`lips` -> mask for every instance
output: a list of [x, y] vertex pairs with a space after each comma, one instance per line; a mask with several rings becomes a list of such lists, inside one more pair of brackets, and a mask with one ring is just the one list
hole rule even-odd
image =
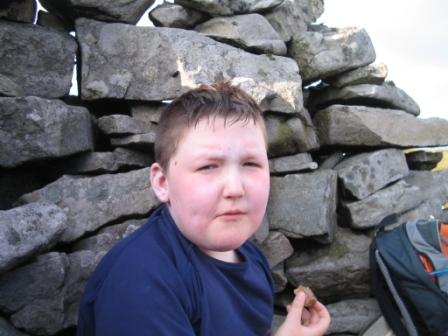
[[233, 209], [235, 210], [230, 210], [220, 213], [219, 213], [217, 217], [223, 218], [227, 218], [231, 219], [232, 218], [236, 218], [241, 216], [245, 214], [245, 212], [241, 210], [237, 209]]

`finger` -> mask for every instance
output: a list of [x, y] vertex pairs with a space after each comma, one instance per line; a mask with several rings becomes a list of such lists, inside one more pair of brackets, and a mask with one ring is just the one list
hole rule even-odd
[[311, 320], [310, 327], [314, 329], [315, 329], [316, 332], [321, 333], [323, 334], [328, 328], [330, 324], [331, 320], [330, 314], [329, 313], [325, 306], [323, 305], [319, 302], [318, 302], [312, 307], [311, 312], [311, 316], [312, 314]]
[[312, 314], [307, 310], [309, 309], [304, 308], [302, 312], [302, 316], [301, 317], [302, 321], [302, 325], [307, 326], [311, 323]]
[[305, 299], [305, 294], [301, 292], [300, 291], [295, 297], [289, 308], [288, 313], [286, 317], [285, 322], [289, 323], [293, 323], [296, 324], [301, 322], [302, 311], [303, 311]]

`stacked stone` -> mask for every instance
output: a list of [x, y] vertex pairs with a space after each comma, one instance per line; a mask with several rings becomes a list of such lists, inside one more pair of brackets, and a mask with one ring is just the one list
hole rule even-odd
[[[430, 169], [440, 158], [413, 153], [406, 159], [402, 148], [448, 145], [448, 120], [419, 120], [419, 107], [406, 93], [386, 80], [386, 65], [374, 65], [375, 53], [366, 31], [355, 28], [336, 29], [313, 24], [323, 11], [323, 0], [267, 0], [263, 1], [181, 0], [160, 5], [150, 11], [149, 18], [158, 27], [136, 27], [136, 22], [155, 1], [41, 0], [49, 12], [39, 12], [35, 25], [36, 1], [22, 0], [7, 3], [0, 8], [0, 208], [0, 334], [17, 335], [74, 335], [79, 299], [86, 281], [102, 256], [118, 241], [139, 227], [158, 203], [149, 186], [147, 167], [152, 163], [155, 132], [163, 103], [198, 85], [228, 79], [239, 85], [254, 97], [263, 109], [268, 130], [271, 177], [270, 203], [264, 223], [253, 239], [266, 252], [276, 284], [276, 324], [280, 322], [292, 297], [292, 289], [299, 284], [310, 286], [334, 317], [328, 334], [356, 334], [378, 314], [378, 306], [370, 294], [368, 255], [372, 233], [381, 220], [391, 214], [399, 214], [399, 222], [413, 217], [444, 216], [440, 206], [448, 199], [448, 173], [408, 169]], [[79, 97], [68, 96], [76, 61]]]

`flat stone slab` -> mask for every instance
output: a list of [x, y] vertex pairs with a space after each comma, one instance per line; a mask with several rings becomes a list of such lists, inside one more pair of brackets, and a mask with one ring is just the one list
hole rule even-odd
[[288, 113], [300, 113], [303, 109], [303, 100], [301, 92], [301, 80], [296, 62], [290, 58], [268, 55], [256, 55], [214, 40], [196, 32], [171, 28], [138, 27], [117, 23], [109, 24], [81, 18], [76, 21], [76, 31], [81, 50], [82, 73], [81, 77], [81, 98], [87, 100], [106, 98], [112, 98], [136, 100], [157, 101], [172, 99], [191, 88], [225, 79], [231, 79], [254, 97], [264, 110]]
[[363, 299], [355, 299], [345, 300], [334, 303], [328, 304], [327, 308], [331, 316], [331, 323], [329, 328], [327, 331], [328, 334], [348, 334], [357, 335], [375, 320], [381, 313], [379, 306], [376, 300], [372, 298], [367, 298]]
[[373, 194], [362, 200], [354, 202], [348, 202], [342, 201], [343, 214], [345, 214], [349, 225], [353, 228], [358, 229], [366, 229], [376, 227], [385, 218], [390, 215], [403, 213], [419, 205], [425, 199], [417, 186], [411, 185], [402, 180]]
[[110, 136], [124, 136], [134, 134], [141, 134], [150, 132], [155, 130], [155, 125], [138, 120], [126, 115], [109, 115], [98, 118], [98, 128], [106, 134]]
[[288, 174], [296, 173], [305, 170], [314, 170], [318, 168], [318, 164], [312, 160], [311, 154], [307, 153], [299, 153], [299, 154], [281, 157], [270, 159], [269, 162], [270, 173], [275, 175]]
[[65, 160], [58, 165], [58, 169], [66, 173], [73, 174], [89, 174], [110, 173], [127, 170], [145, 168], [150, 166], [154, 161], [153, 157], [148, 153], [144, 153], [130, 149], [118, 147], [113, 152], [92, 152], [82, 153]]
[[332, 78], [327, 78], [326, 81], [333, 87], [339, 88], [350, 85], [367, 84], [381, 85], [385, 80], [387, 76], [388, 72], [387, 66], [383, 62], [378, 64], [372, 64], [355, 69], [341, 74]]
[[265, 0], [261, 1], [257, 0], [175, 0], [175, 3], [207, 13], [213, 16], [226, 16], [238, 14], [252, 13], [253, 12], [264, 11], [279, 5], [284, 0]]
[[292, 37], [288, 52], [299, 64], [300, 73], [304, 82], [311, 82], [320, 79], [334, 76], [343, 72], [361, 67], [374, 62], [376, 56], [375, 51], [369, 36], [364, 29], [354, 28], [330, 28], [322, 26], [313, 31], [308, 31]]
[[25, 96], [36, 96], [48, 98], [58, 98], [69, 94], [72, 83], [72, 78], [77, 46], [75, 39], [67, 33], [31, 24], [18, 23], [0, 20], [0, 63], [0, 74], [7, 77], [22, 88]]
[[195, 30], [219, 41], [233, 45], [252, 52], [278, 55], [282, 56], [286, 55], [287, 50], [286, 45], [277, 32], [272, 27], [268, 21], [261, 14], [248, 14], [244, 15], [239, 15], [228, 17], [213, 18], [197, 26]]
[[32, 335], [52, 335], [61, 330], [63, 326], [64, 313], [63, 288], [69, 262], [66, 253], [49, 252], [45, 254], [39, 255], [33, 263], [26, 265], [4, 274], [0, 278], [0, 309], [3, 313], [7, 312], [13, 325], [17, 328], [24, 329]]
[[271, 230], [279, 230], [287, 236], [291, 238], [313, 238], [328, 242], [332, 240], [334, 230], [336, 223], [336, 204], [337, 182], [336, 172], [329, 170], [323, 170], [318, 172], [288, 175], [284, 177], [271, 177], [271, 185], [270, 200], [268, 206], [267, 213]]
[[406, 154], [406, 159], [410, 169], [415, 170], [431, 170], [436, 167], [439, 162], [443, 159], [443, 152], [432, 152], [425, 150], [414, 151]]
[[307, 110], [302, 111], [302, 118], [294, 117], [287, 119], [272, 115], [265, 115], [265, 120], [268, 138], [268, 152], [271, 157], [275, 157], [295, 154], [300, 152], [304, 152], [320, 148], [319, 147], [318, 138]]
[[292, 36], [300, 34], [303, 32], [307, 31], [308, 25], [316, 21], [324, 12], [324, 4], [323, 0], [312, 1], [306, 0], [284, 0], [282, 3], [269, 11], [264, 13], [263, 14], [271, 24], [276, 31], [280, 34], [284, 41], [290, 41]]
[[9, 168], [18, 166], [26, 162], [61, 157], [92, 150], [94, 145], [90, 113], [86, 108], [67, 105], [63, 102], [58, 100], [51, 100], [35, 97], [22, 97], [18, 98], [0, 97], [0, 138], [0, 166]]
[[291, 244], [288, 239], [285, 235], [278, 231], [270, 231], [268, 237], [261, 243], [260, 247], [267, 259], [270, 267], [272, 268], [276, 266], [285, 260], [293, 254], [294, 250]]
[[404, 153], [398, 149], [386, 149], [377, 151], [355, 155], [344, 160], [334, 168], [337, 172], [340, 180], [345, 190], [358, 199], [363, 199], [384, 187], [392, 182], [396, 181], [408, 175], [409, 171]]
[[361, 233], [357, 233], [345, 228], [338, 227], [335, 233], [334, 240], [330, 245], [326, 245], [308, 250], [289, 258], [286, 263], [286, 272], [289, 282], [294, 286], [302, 285], [311, 287], [316, 296], [321, 300], [333, 300], [342, 297], [347, 298], [366, 297], [370, 294], [369, 249], [371, 238]]
[[147, 215], [159, 203], [149, 186], [149, 167], [125, 173], [108, 174], [92, 177], [81, 177], [66, 175], [41, 189], [27, 194], [21, 197], [22, 202], [48, 201], [57, 205], [65, 211], [68, 217], [67, 226], [60, 239], [65, 242], [73, 241], [87, 232], [91, 232], [109, 223], [126, 217]]
[[354, 105], [358, 105], [396, 109], [404, 111], [416, 116], [420, 115], [420, 109], [417, 103], [403, 90], [393, 85], [387, 83], [382, 85], [364, 84], [352, 85], [341, 88], [327, 88], [313, 97], [312, 102], [309, 103], [315, 107], [312, 109], [321, 109], [335, 103], [339, 104]]
[[184, 7], [178, 4], [164, 2], [151, 10], [148, 14], [151, 21], [155, 26], [160, 27], [180, 28], [185, 29], [193, 28], [197, 24], [206, 20], [208, 17], [205, 13], [192, 9]]
[[37, 9], [37, 5], [36, 0], [15, 0], [13, 1], [7, 1], [3, 2], [2, 7], [0, 10], [0, 19], [6, 19], [12, 21], [16, 21], [29, 23], [33, 23], [35, 18]]
[[72, 0], [68, 1], [50, 0], [40, 0], [41, 4], [52, 12], [58, 13], [58, 14], [71, 20], [73, 20], [79, 17], [84, 17], [103, 21], [124, 22], [132, 24], [136, 24], [147, 9], [151, 7], [155, 0], [135, 0], [131, 1], [127, 0], [117, 0], [113, 1], [105, 0]]
[[0, 240], [3, 244], [0, 244], [0, 273], [9, 269], [38, 253], [49, 248], [55, 243], [66, 227], [67, 217], [63, 210], [51, 203], [37, 202], [18, 207], [4, 211], [0, 211]]
[[315, 113], [313, 120], [321, 145], [365, 146], [380, 147], [378, 146], [412, 147], [441, 146], [448, 145], [448, 120], [438, 118], [420, 119], [400, 110], [384, 109], [358, 106], [333, 105]]

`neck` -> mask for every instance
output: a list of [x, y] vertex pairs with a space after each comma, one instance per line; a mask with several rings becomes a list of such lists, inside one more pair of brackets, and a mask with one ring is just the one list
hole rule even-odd
[[239, 255], [236, 251], [236, 250], [227, 251], [223, 252], [215, 251], [202, 250], [205, 254], [215, 259], [217, 259], [225, 262], [234, 263], [238, 263], [242, 261]]

